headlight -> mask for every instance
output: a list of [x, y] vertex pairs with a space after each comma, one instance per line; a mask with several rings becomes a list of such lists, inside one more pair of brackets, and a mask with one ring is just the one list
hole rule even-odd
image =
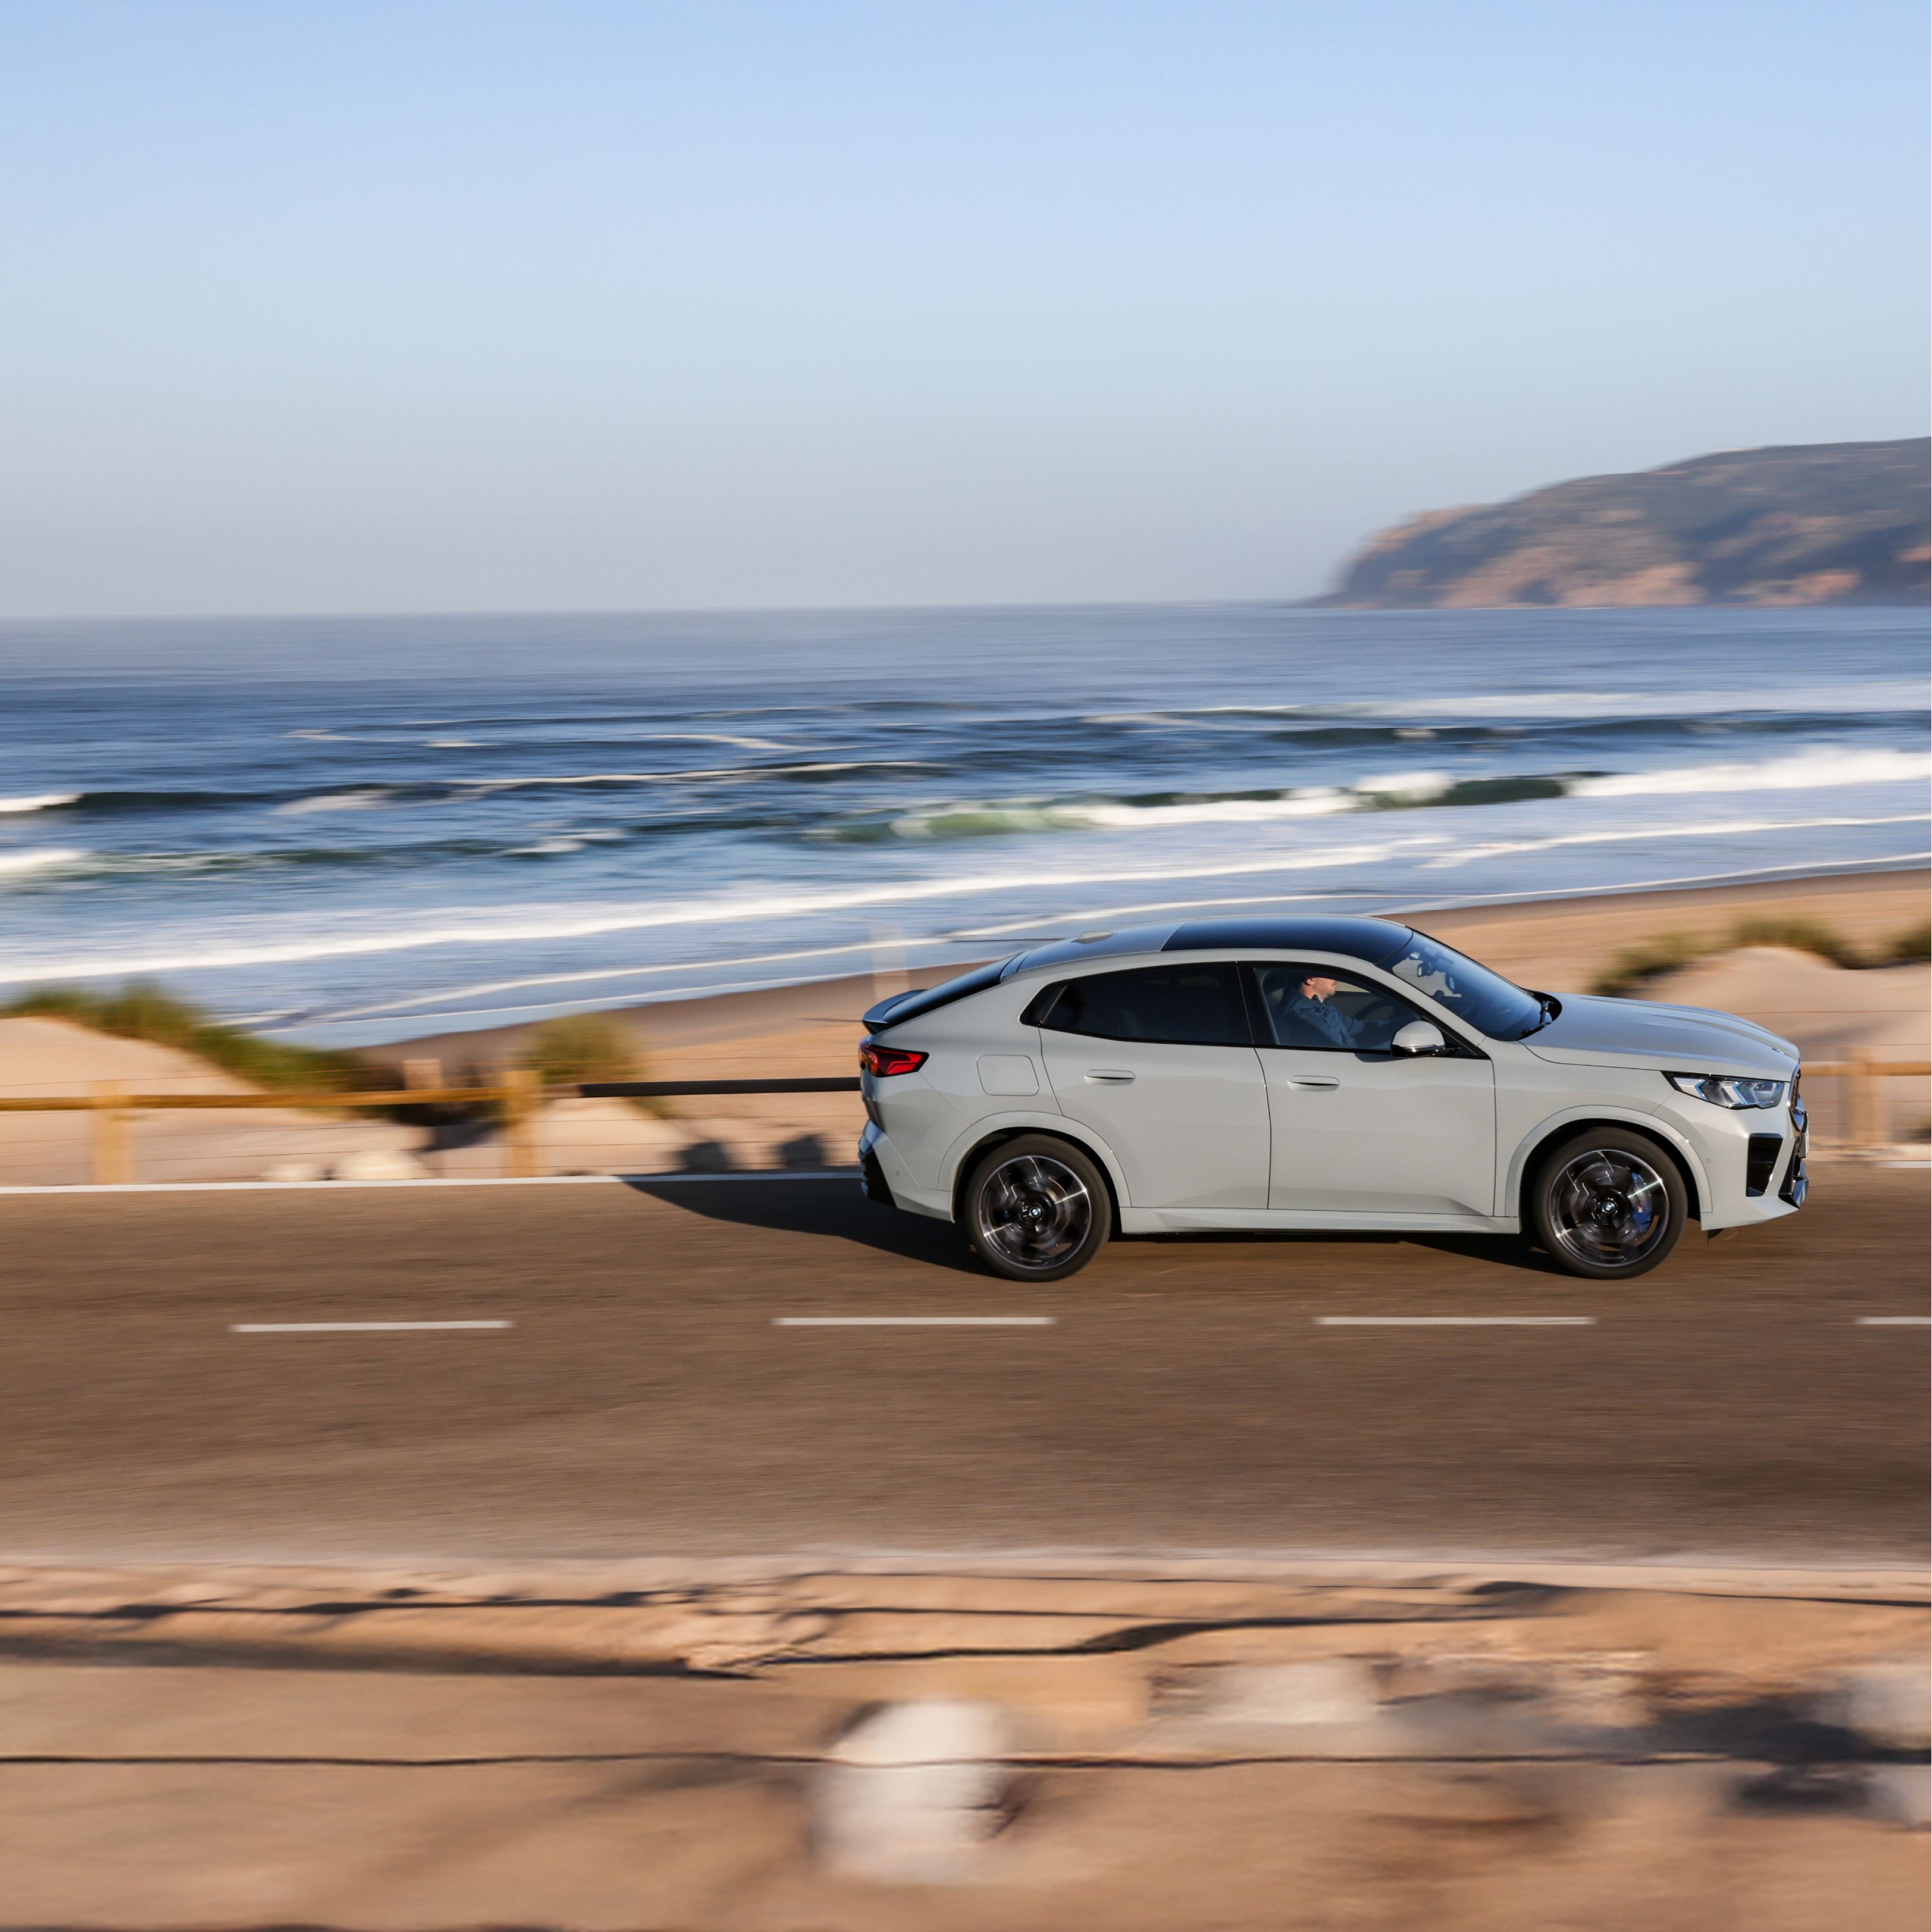
[[1734, 1109], [1762, 1109], [1776, 1107], [1784, 1096], [1785, 1082], [1778, 1080], [1674, 1072], [1665, 1076], [1672, 1086], [1680, 1091], [1723, 1107]]

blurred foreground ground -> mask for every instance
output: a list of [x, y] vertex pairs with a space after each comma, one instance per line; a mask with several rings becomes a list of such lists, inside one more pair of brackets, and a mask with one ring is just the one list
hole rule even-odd
[[12, 1657], [1, 1662], [0, 1848], [8, 1924], [168, 1928], [537, 1927], [764, 1932], [1327, 1928], [1796, 1932], [1844, 1924], [1898, 1932], [1924, 1923], [1927, 1610], [1821, 1579], [1708, 1574], [1669, 1586], [1607, 1572], [1585, 1588], [1472, 1573], [1310, 1582], [1275, 1576], [871, 1569], [679, 1581], [659, 1573], [0, 1572]]

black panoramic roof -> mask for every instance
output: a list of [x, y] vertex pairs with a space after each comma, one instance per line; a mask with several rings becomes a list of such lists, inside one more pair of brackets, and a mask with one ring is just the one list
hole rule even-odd
[[1187, 922], [1178, 927], [1163, 944], [1162, 951], [1256, 950], [1340, 954], [1381, 965], [1394, 958], [1413, 938], [1409, 928], [1392, 922], [1366, 917], [1313, 916], [1302, 917], [1233, 917]]

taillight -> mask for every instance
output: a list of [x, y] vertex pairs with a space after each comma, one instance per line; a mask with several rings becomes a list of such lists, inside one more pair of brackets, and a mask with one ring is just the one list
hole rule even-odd
[[926, 1053], [889, 1047], [868, 1040], [860, 1045], [859, 1056], [862, 1071], [879, 1078], [910, 1072], [921, 1066], [928, 1057]]

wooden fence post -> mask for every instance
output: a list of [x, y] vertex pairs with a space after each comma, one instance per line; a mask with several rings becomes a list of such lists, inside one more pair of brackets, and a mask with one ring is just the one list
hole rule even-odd
[[1852, 1054], [1853, 1072], [1851, 1078], [1849, 1111], [1850, 1124], [1850, 1142], [1853, 1151], [1866, 1151], [1879, 1147], [1886, 1137], [1884, 1117], [1888, 1096], [1881, 1090], [1879, 1076], [1872, 1070], [1873, 1055], [1868, 1052], [1856, 1052]]
[[503, 1082], [506, 1170], [511, 1178], [535, 1178], [542, 1173], [536, 1114], [540, 1096], [539, 1076], [532, 1069], [512, 1069], [506, 1073]]
[[130, 1138], [130, 1115], [125, 1104], [126, 1089], [122, 1082], [100, 1081], [93, 1085], [92, 1178], [97, 1184], [127, 1184], [133, 1180]]

